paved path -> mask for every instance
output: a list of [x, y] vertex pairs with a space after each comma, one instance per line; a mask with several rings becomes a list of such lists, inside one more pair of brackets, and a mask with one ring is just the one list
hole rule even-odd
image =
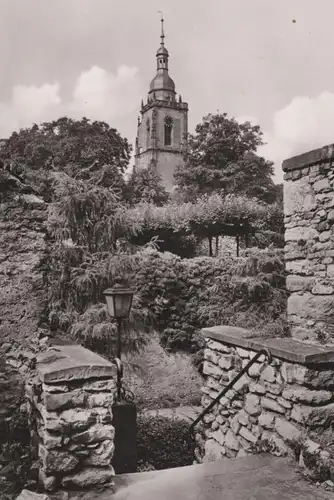
[[161, 416], [171, 418], [177, 418], [189, 420], [190, 422], [195, 420], [202, 410], [202, 406], [181, 406], [174, 408], [168, 408], [153, 410], [143, 410], [141, 413], [145, 415], [152, 416]]
[[334, 500], [334, 494], [326, 491], [321, 487], [316, 487], [306, 481], [295, 471], [295, 466], [283, 458], [276, 458], [267, 455], [261, 456], [257, 455], [236, 459], [226, 459], [215, 462], [154, 472], [140, 473], [118, 476], [116, 480], [116, 493], [112, 495], [105, 492], [102, 497], [91, 497], [95, 500], [174, 500], [178, 499], [187, 500]]

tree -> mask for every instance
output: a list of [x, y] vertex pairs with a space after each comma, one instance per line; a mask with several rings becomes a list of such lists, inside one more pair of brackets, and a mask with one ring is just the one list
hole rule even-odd
[[53, 172], [63, 172], [69, 177], [88, 182], [92, 185], [123, 190], [124, 186], [123, 174], [127, 168], [131, 154], [131, 148], [126, 138], [122, 137], [117, 130], [103, 122], [97, 121], [92, 122], [86, 118], [75, 120], [65, 117], [38, 125], [15, 132], [5, 141], [0, 150], [0, 159], [4, 163], [6, 170], [12, 174], [20, 177], [35, 187], [43, 195], [47, 198], [53, 195], [50, 185], [53, 177]]
[[[91, 185], [84, 181], [72, 178], [64, 174], [57, 178], [56, 188], [57, 202], [49, 203], [48, 234], [48, 257], [45, 262], [48, 298], [49, 325], [51, 330], [61, 335], [68, 334], [84, 345], [105, 355], [115, 356], [115, 332], [116, 324], [108, 318], [103, 295], [103, 290], [120, 282], [127, 287], [133, 283], [130, 277], [132, 267], [137, 263], [136, 258], [127, 248], [121, 249], [117, 248], [118, 238], [127, 238], [136, 233], [136, 227], [125, 218], [126, 207], [120, 203], [117, 194], [113, 189]], [[150, 312], [142, 309], [136, 290], [130, 316], [124, 327], [124, 349], [129, 352], [138, 349], [147, 338], [142, 335]]]
[[231, 193], [242, 194], [251, 198], [255, 198], [269, 204], [274, 203], [278, 195], [278, 190], [272, 179], [273, 172], [272, 163], [259, 156], [252, 152], [247, 152], [238, 161], [228, 164], [225, 170], [225, 176], [222, 180], [225, 184], [224, 192]]
[[226, 195], [230, 193], [252, 197], [265, 201], [271, 202], [275, 201], [275, 186], [272, 180], [273, 170], [273, 164], [256, 154], [257, 148], [263, 144], [261, 128], [257, 125], [253, 125], [249, 122], [239, 124], [234, 118], [228, 118], [226, 113], [213, 115], [209, 114], [203, 118], [202, 123], [198, 124], [193, 135], [189, 135], [185, 155], [185, 165], [178, 167], [175, 173], [175, 180], [179, 190], [183, 191], [188, 199], [193, 199], [200, 195], [223, 191]]
[[98, 186], [90, 186], [85, 182], [68, 178], [61, 178], [57, 184], [57, 191], [59, 202], [52, 204], [52, 210], [50, 207], [50, 229], [56, 240], [61, 241], [71, 240], [73, 244], [88, 249], [90, 253], [103, 252], [109, 252], [116, 249], [117, 239], [127, 234], [127, 230], [131, 230], [130, 225], [123, 226], [122, 221], [124, 206], [120, 205], [116, 191]]
[[162, 183], [161, 176], [152, 168], [145, 169], [133, 170], [133, 171], [128, 180], [126, 188], [126, 196], [128, 201], [132, 206], [142, 202], [153, 204], [157, 206], [162, 206], [168, 201], [169, 197], [168, 193]]

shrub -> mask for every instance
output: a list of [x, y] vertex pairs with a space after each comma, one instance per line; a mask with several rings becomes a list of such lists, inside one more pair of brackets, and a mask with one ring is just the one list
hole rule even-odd
[[286, 310], [287, 292], [285, 286], [285, 276], [283, 254], [277, 250], [267, 250], [251, 249], [246, 252], [244, 257], [234, 260], [229, 270], [218, 276], [209, 288], [207, 292], [210, 298], [200, 309], [201, 317], [206, 324], [228, 324], [246, 328], [260, 334], [268, 336], [283, 336], [287, 335], [285, 316]]
[[125, 384], [135, 395], [135, 399], [139, 408], [152, 409], [191, 405], [200, 405], [202, 379], [192, 362], [192, 358], [189, 354], [183, 353], [167, 353], [159, 343], [159, 339], [156, 334], [144, 349], [138, 354], [132, 354], [127, 356], [127, 362], [125, 365]]
[[174, 255], [167, 253], [162, 254], [153, 250], [141, 252], [141, 266], [133, 280], [141, 296], [141, 302], [152, 313], [156, 329], [161, 332], [161, 337], [164, 345], [170, 348], [186, 349], [191, 352], [196, 352], [202, 346], [196, 334], [202, 327], [225, 323], [260, 331], [269, 326], [274, 335], [284, 334], [284, 316], [286, 308], [286, 299], [284, 263], [281, 255], [277, 250], [263, 251], [253, 249], [248, 251], [242, 259], [229, 256], [213, 259], [209, 257], [199, 257], [192, 259], [181, 259]]
[[153, 466], [156, 470], [191, 465], [194, 459], [194, 452], [195, 444], [194, 439], [189, 432], [189, 421], [180, 419], [157, 416], [151, 416], [139, 415], [137, 421], [137, 440], [138, 460], [140, 465]]
[[[284, 263], [281, 253], [277, 250], [248, 249], [240, 259], [230, 255], [217, 258], [203, 257], [184, 259], [168, 252], [161, 253], [151, 248], [146, 248], [133, 254], [110, 255], [105, 258], [85, 264], [85, 267], [73, 269], [70, 276], [63, 281], [56, 276], [54, 282], [56, 287], [61, 287], [53, 300], [51, 318], [56, 317], [55, 324], [76, 337], [92, 348], [94, 343], [109, 349], [111, 355], [114, 348], [111, 341], [112, 327], [103, 305], [103, 289], [114, 284], [117, 276], [124, 276], [125, 283], [135, 289], [135, 296], [128, 331], [129, 336], [128, 351], [140, 346], [144, 332], [154, 329], [160, 333], [163, 345], [171, 349], [183, 349], [193, 353], [197, 352], [202, 345], [197, 334], [203, 327], [212, 326], [223, 323], [259, 331], [270, 329], [273, 335], [285, 335], [284, 318], [286, 307], [286, 299]], [[99, 339], [91, 344], [89, 338]], [[57, 304], [64, 304], [59, 309]]]
[[163, 345], [170, 348], [181, 348], [192, 352], [198, 350], [198, 344], [193, 334], [205, 325], [199, 313], [200, 307], [210, 300], [208, 293], [209, 287], [218, 276], [227, 269], [232, 261], [228, 258], [214, 259], [207, 257], [199, 257], [192, 259], [182, 259], [167, 252], [162, 254], [156, 251], [151, 250], [141, 253], [141, 265], [135, 277], [136, 288], [140, 291], [142, 302], [153, 314], [155, 327], [162, 335]]

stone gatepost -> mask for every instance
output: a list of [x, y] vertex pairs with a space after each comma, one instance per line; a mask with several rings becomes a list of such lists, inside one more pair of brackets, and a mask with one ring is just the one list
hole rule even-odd
[[37, 375], [27, 386], [27, 394], [33, 449], [40, 462], [39, 478], [41, 486], [48, 492], [61, 488], [72, 488], [77, 489], [104, 484], [112, 484], [114, 473], [111, 463], [114, 449], [114, 428], [112, 424], [112, 407], [116, 386], [116, 367], [107, 360], [78, 345], [63, 345], [51, 347], [37, 358]]
[[287, 311], [292, 337], [302, 340], [312, 340], [328, 342], [334, 340], [334, 163], [334, 144], [289, 159], [283, 162], [284, 178], [285, 249], [286, 269], [288, 273], [287, 280], [287, 288], [290, 293]]
[[[197, 462], [212, 461], [225, 457], [230, 458], [241, 457], [262, 451], [271, 452], [275, 455], [287, 455], [294, 449], [304, 450], [315, 455], [325, 463], [329, 459], [328, 446], [333, 443], [334, 407], [334, 350], [317, 345], [304, 343], [298, 340], [289, 338], [279, 338], [265, 339], [253, 336], [245, 329], [222, 325], [203, 329], [206, 344], [203, 369], [205, 381], [202, 391], [202, 405], [205, 409], [241, 370], [257, 352], [268, 348], [273, 358], [269, 361], [263, 354], [204, 418], [203, 423], [197, 427], [195, 455]], [[327, 440], [321, 439], [324, 432]]]

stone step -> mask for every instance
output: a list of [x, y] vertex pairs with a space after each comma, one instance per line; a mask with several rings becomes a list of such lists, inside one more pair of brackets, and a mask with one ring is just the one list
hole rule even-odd
[[185, 500], [308, 500], [334, 500], [334, 494], [309, 483], [301, 477], [294, 465], [284, 458], [276, 458], [269, 455], [254, 455], [248, 457], [233, 459], [225, 459], [214, 462], [159, 471], [120, 475], [115, 478], [116, 492], [112, 494], [105, 492], [98, 497], [94, 497], [94, 500], [174, 500], [178, 498]]
[[203, 407], [199, 406], [178, 406], [180, 407], [169, 408], [165, 408], [150, 410], [144, 410], [140, 413], [145, 416], [162, 417], [183, 419], [189, 421], [190, 423], [196, 419], [203, 409]]

